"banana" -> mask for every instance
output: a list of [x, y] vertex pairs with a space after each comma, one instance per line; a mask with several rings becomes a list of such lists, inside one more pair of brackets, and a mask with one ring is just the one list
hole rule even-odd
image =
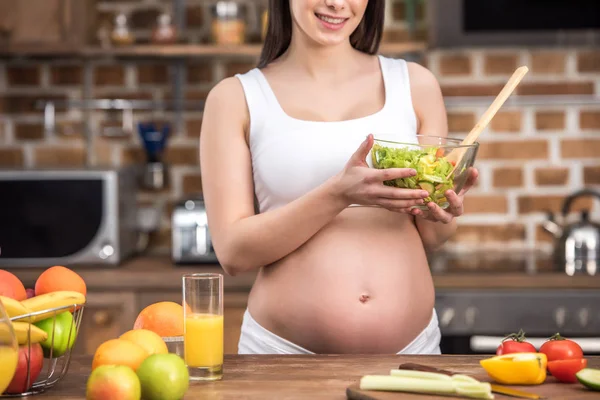
[[0, 296], [0, 300], [2, 303], [7, 313], [9, 318], [16, 317], [27, 314], [31, 312], [23, 303], [17, 300], [4, 296]]
[[[32, 312], [36, 312], [53, 309], [59, 307], [83, 305], [87, 301], [84, 295], [78, 292], [72, 291], [57, 291], [36, 296], [30, 298], [22, 301], [21, 304]], [[26, 321], [32, 323], [48, 318], [66, 311], [73, 311], [73, 307], [55, 311], [50, 311], [29, 317]]]
[[43, 330], [36, 326], [25, 322], [14, 322], [12, 323], [19, 345], [27, 344], [28, 342], [33, 344], [34, 343], [42, 342], [48, 338], [48, 334]]

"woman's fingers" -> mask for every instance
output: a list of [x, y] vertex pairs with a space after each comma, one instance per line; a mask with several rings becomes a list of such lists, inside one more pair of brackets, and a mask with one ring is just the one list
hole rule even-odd
[[468, 176], [466, 181], [464, 185], [459, 194], [462, 195], [466, 194], [474, 185], [476, 182], [478, 178], [479, 174], [477, 169], [473, 167], [469, 167], [468, 172]]
[[429, 202], [431, 203], [428, 203], [428, 207], [429, 211], [435, 219], [435, 220], [440, 221], [444, 223], [448, 223], [453, 219], [453, 215], [452, 215], [445, 211], [443, 209], [433, 202]]
[[416, 170], [409, 168], [389, 168], [387, 169], [370, 169], [369, 176], [369, 180], [372, 182], [380, 182], [402, 178], [412, 177], [416, 175]]
[[407, 208], [407, 209], [414, 206], [423, 204], [423, 199], [415, 200], [400, 200], [384, 199], [380, 199], [376, 202], [384, 208], [397, 210]]
[[351, 165], [363, 165], [368, 154], [371, 149], [373, 142], [373, 135], [369, 134], [365, 140], [361, 144], [355, 152], [351, 157], [350, 162]]
[[390, 199], [423, 199], [429, 196], [429, 194], [427, 191], [419, 189], [415, 189], [397, 188], [389, 186], [382, 185], [373, 191], [376, 197]]
[[463, 212], [463, 204], [460, 198], [455, 192], [450, 190], [446, 193], [446, 197], [448, 200], [449, 204], [448, 211], [454, 215], [457, 216], [461, 215]]

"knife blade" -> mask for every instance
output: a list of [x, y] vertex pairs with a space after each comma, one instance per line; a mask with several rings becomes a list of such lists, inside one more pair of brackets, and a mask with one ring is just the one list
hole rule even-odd
[[[495, 384], [491, 383], [491, 388], [492, 392], [518, 398], [524, 398], [537, 400], [540, 399], [544, 399], [544, 397], [540, 395]], [[398, 369], [410, 370], [439, 373], [451, 376], [456, 374], [469, 375], [463, 373], [450, 371], [429, 366], [420, 364], [412, 363], [404, 363], [399, 365]]]

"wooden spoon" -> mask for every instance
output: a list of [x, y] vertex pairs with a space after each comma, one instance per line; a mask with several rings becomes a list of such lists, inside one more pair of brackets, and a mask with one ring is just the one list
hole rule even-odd
[[[487, 126], [494, 116], [514, 90], [528, 71], [527, 66], [522, 66], [517, 68], [509, 80], [495, 99], [474, 127], [461, 143], [461, 145], [471, 145], [476, 141], [480, 134]], [[451, 162], [455, 161], [455, 166], [448, 176], [451, 176], [459, 165], [466, 148], [459, 148], [461, 147], [453, 149], [445, 158]]]

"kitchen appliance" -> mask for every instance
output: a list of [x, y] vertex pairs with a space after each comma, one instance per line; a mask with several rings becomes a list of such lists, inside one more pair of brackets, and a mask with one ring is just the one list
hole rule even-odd
[[143, 143], [146, 156], [146, 162], [144, 166], [144, 170], [142, 180], [144, 187], [149, 190], [161, 190], [168, 185], [168, 170], [167, 165], [164, 160], [164, 155], [168, 139], [170, 135], [170, 124], [165, 123], [160, 126], [152, 122], [142, 123], [141, 121], [138, 125], [138, 132]]
[[516, 46], [564, 46], [569, 45], [596, 46], [600, 35], [600, 3], [596, 0], [571, 0], [541, 1], [506, 0], [485, 1], [477, 0], [428, 0], [427, 4], [429, 45], [433, 47]]
[[[555, 270], [552, 255], [542, 251], [508, 252], [473, 251], [467, 254], [439, 251], [428, 255], [433, 277], [438, 281], [435, 294], [435, 307], [442, 336], [440, 346], [443, 354], [493, 354], [504, 337], [509, 334], [524, 331], [528, 340], [537, 348], [546, 340], [558, 332], [562, 335], [579, 343], [585, 354], [600, 355], [600, 292], [597, 288], [600, 281], [600, 276], [571, 277]], [[590, 284], [581, 286], [581, 279]], [[494, 281], [500, 278], [504, 283]]]
[[134, 168], [102, 169], [87, 168], [83, 169], [0, 169], [0, 261], [0, 267], [38, 267], [79, 264], [116, 265], [135, 252], [138, 236], [136, 228], [137, 221], [136, 174]]
[[202, 194], [195, 197], [183, 199], [175, 205], [172, 216], [172, 261], [177, 264], [202, 263], [217, 263], [218, 261], [213, 247], [208, 225], [206, 210]]
[[538, 348], [547, 339], [558, 332], [562, 335], [576, 341], [582, 348], [585, 355], [600, 355], [600, 293], [596, 290], [540, 289], [524, 291], [515, 289], [497, 290], [447, 290], [437, 290], [435, 307], [438, 315], [442, 338], [440, 346], [443, 354], [490, 354], [495, 352], [503, 337], [513, 332], [518, 332], [521, 328], [526, 334], [527, 340]]
[[583, 210], [580, 217], [576, 222], [569, 224], [564, 223], [569, 213], [571, 205], [575, 200], [583, 196], [592, 196], [600, 199], [600, 193], [590, 189], [583, 189], [574, 193], [566, 198], [562, 206], [562, 225], [556, 222], [552, 213], [547, 211], [548, 218], [543, 225], [546, 230], [555, 236], [554, 259], [555, 267], [560, 270], [564, 270], [567, 274], [572, 276], [577, 273], [586, 273], [590, 275], [596, 275], [600, 261], [600, 224], [589, 220], [589, 210]]

